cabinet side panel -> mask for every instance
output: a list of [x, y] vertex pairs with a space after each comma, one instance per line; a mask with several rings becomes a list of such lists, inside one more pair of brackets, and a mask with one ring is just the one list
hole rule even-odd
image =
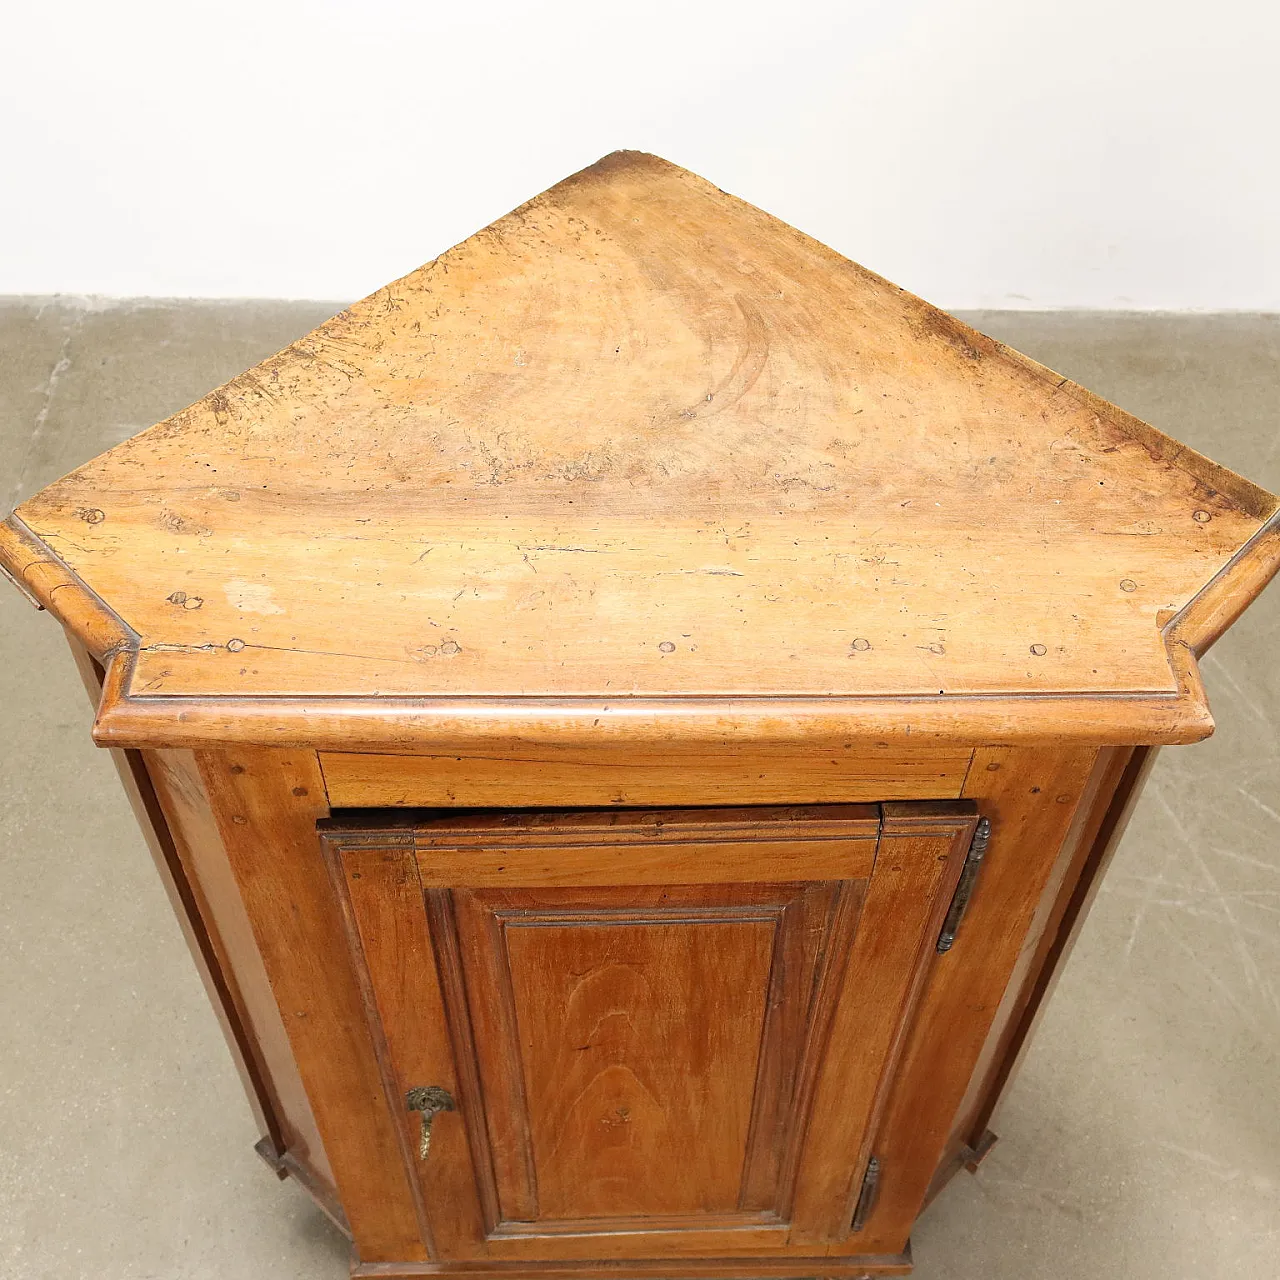
[[1011, 1084], [1098, 889], [1134, 805], [1157, 754], [1157, 748], [1141, 747], [1133, 749], [1111, 748], [1100, 753], [1099, 764], [1059, 861], [1065, 871], [1051, 879], [1041, 903], [1044, 926], [1031, 932], [1037, 947], [1020, 984], [1011, 984], [969, 1090], [957, 1116], [952, 1142], [959, 1155], [976, 1147]]
[[329, 1208], [333, 1200], [333, 1177], [252, 932], [192, 752], [160, 750], [142, 754], [199, 908], [227, 981], [229, 992], [248, 1034], [278, 1125], [278, 1134], [270, 1134], [281, 1157], [286, 1153], [305, 1170], [303, 1180], [322, 1183], [313, 1191], [328, 1191]]
[[857, 1243], [866, 1252], [895, 1252], [906, 1245], [901, 1225], [918, 1213], [945, 1152], [955, 1119], [997, 1020], [1004, 994], [1035, 951], [1030, 939], [1045, 890], [1055, 872], [1079, 803], [1089, 786], [1098, 752], [1094, 748], [991, 748], [977, 751], [965, 790], [993, 825], [984, 867], [952, 949], [932, 961], [926, 988], [889, 1100], [877, 1151], [883, 1168], [877, 1205]]
[[[204, 988], [220, 1024], [259, 1130], [274, 1153], [282, 1151], [284, 1140], [278, 1101], [255, 1041], [255, 1035], [236, 990], [234, 976], [198, 886], [190, 874], [191, 858], [185, 857], [182, 825], [164, 806], [142, 752], [112, 748], [110, 754]], [[96, 707], [104, 679], [104, 670], [77, 638], [67, 633], [68, 644], [90, 701]]]
[[329, 812], [315, 752], [249, 748], [197, 754], [196, 760], [332, 1169], [361, 1261], [425, 1261], [426, 1251], [399, 1149], [399, 1134], [388, 1108], [373, 1041], [347, 942], [340, 910], [322, 855], [315, 823]]

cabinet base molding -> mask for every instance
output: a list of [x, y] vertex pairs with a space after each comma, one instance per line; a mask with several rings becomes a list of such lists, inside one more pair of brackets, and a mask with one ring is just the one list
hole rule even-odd
[[872, 1276], [907, 1275], [913, 1268], [910, 1245], [902, 1253], [891, 1255], [700, 1259], [684, 1258], [673, 1264], [672, 1258], [526, 1262], [463, 1261], [448, 1263], [354, 1263], [351, 1274], [354, 1280], [420, 1280], [436, 1276], [491, 1277], [495, 1280], [582, 1280], [586, 1277], [608, 1276], [617, 1280], [645, 1280], [650, 1277], [669, 1277], [674, 1274], [698, 1280], [743, 1280], [747, 1278], [806, 1278], [857, 1280]]

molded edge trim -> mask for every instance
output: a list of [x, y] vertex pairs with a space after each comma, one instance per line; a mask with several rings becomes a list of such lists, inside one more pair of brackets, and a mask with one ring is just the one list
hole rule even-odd
[[1188, 650], [1198, 660], [1234, 624], [1253, 600], [1257, 598], [1280, 569], [1280, 510], [1276, 510], [1230, 559], [1162, 629], [1176, 676], [1179, 650]]
[[412, 754], [425, 748], [465, 751], [512, 738], [544, 744], [605, 745], [686, 742], [729, 750], [742, 741], [786, 743], [818, 739], [921, 745], [1031, 745], [1035, 744], [1170, 745], [1200, 741], [1214, 730], [1196, 660], [1223, 634], [1280, 569], [1280, 512], [1275, 512], [1193, 598], [1162, 626], [1175, 691], [958, 694], [937, 696], [587, 697], [375, 697], [363, 695], [187, 696], [135, 696], [129, 691], [139, 636], [15, 516], [0, 525], [0, 562], [28, 594], [67, 626], [108, 669], [93, 736], [105, 746], [191, 748], [237, 745]]
[[513, 739], [541, 745], [606, 746], [689, 743], [730, 752], [743, 742], [796, 743], [819, 740], [897, 745], [973, 745], [1188, 743], [1208, 737], [1214, 729], [1191, 650], [1184, 646], [1172, 653], [1180, 688], [1174, 693], [1118, 694], [954, 695], [941, 697], [683, 698], [422, 698], [351, 696], [303, 696], [191, 698], [159, 696], [136, 697], [127, 693], [133, 654], [121, 651], [112, 661], [93, 735], [99, 744], [206, 748], [217, 745], [252, 745], [363, 753], [469, 752]]
[[94, 658], [104, 665], [118, 652], [137, 649], [139, 636], [95, 593], [14, 513], [0, 523], [0, 569], [37, 608], [47, 610], [77, 637]]

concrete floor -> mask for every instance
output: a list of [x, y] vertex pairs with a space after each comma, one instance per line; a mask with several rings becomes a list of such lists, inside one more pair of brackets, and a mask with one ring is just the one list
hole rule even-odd
[[[1217, 646], [1203, 670], [1221, 728], [1207, 744], [1165, 751], [998, 1126], [1003, 1139], [976, 1177], [961, 1175], [924, 1217], [915, 1235], [918, 1280], [1217, 1277], [1274, 1280], [1280, 1272], [1280, 666], [1274, 656], [1280, 613], [1278, 586]], [[251, 1153], [256, 1134], [213, 1017], [107, 758], [89, 743], [87, 706], [55, 625], [3, 588], [0, 610], [0, 1027], [0, 1275], [9, 1280], [336, 1280], [346, 1274], [346, 1245], [295, 1185], [278, 1183]], [[0, 510], [301, 335], [337, 308], [318, 304], [12, 302], [0, 305]], [[1280, 318], [988, 313], [972, 321], [1269, 488], [1280, 487]]]

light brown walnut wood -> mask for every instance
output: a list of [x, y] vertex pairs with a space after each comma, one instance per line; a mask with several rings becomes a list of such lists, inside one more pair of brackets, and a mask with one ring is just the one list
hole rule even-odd
[[423, 1221], [401, 1163], [394, 1122], [381, 1101], [381, 1076], [355, 973], [346, 949], [340, 911], [323, 868], [315, 823], [329, 814], [314, 754], [244, 749], [231, 753], [202, 753], [196, 761], [332, 1167], [338, 1190], [362, 1258], [369, 1260], [422, 1260], [427, 1253]]
[[952, 1138], [956, 1117], [987, 1044], [997, 1042], [1009, 1016], [1001, 1017], [1002, 997], [1019, 987], [1014, 975], [1031, 963], [1036, 950], [1027, 938], [1036, 918], [1048, 908], [1044, 889], [1064, 858], [1063, 847], [1098, 756], [1095, 750], [988, 749], [977, 752], [965, 791], [993, 825], [983, 872], [952, 950], [934, 960], [887, 1104], [882, 1152], [885, 1170], [879, 1201], [862, 1234], [861, 1248], [887, 1252], [900, 1249]]
[[[602, 743], [688, 736], [802, 739], [826, 732], [993, 742], [1043, 740], [1081, 715], [1109, 742], [1194, 740], [1211, 729], [1193, 662], [1202, 634], [1234, 616], [1280, 563], [1273, 496], [692, 174], [649, 155], [618, 153], [575, 175], [162, 424], [118, 447], [22, 504], [0, 541], [0, 559], [23, 587], [122, 667], [103, 705], [98, 734], [128, 746], [235, 742], [330, 746], [323, 700], [342, 696], [346, 739], [402, 750], [431, 741], [566, 740], [593, 727]], [[545, 699], [586, 703], [560, 727]], [[1213, 598], [1181, 613], [1211, 583]]]
[[561, 183], [194, 404], [31, 497], [0, 524], [0, 571], [64, 625], [97, 709], [94, 739], [111, 748], [244, 1080], [269, 1167], [300, 1180], [353, 1240], [353, 1276], [759, 1280], [906, 1274], [913, 1222], [951, 1177], [990, 1150], [989, 1126], [1085, 915], [1156, 746], [1203, 739], [1214, 728], [1197, 662], [1280, 568], [1280, 501], [1256, 486], [705, 181], [654, 156], [618, 152]]
[[[484, 1221], [483, 1233], [451, 1254], [527, 1260], [808, 1253], [849, 1237], [853, 1189], [862, 1177], [883, 1098], [976, 819], [970, 804], [938, 802], [858, 806], [469, 815], [394, 819], [381, 828], [354, 817], [325, 824], [322, 841], [345, 904], [353, 949], [381, 1052], [389, 1106], [402, 1115], [401, 1156], [418, 1179], [439, 1180], [469, 1203], [449, 1223]], [[458, 1110], [434, 1121], [448, 1146], [416, 1160], [403, 1095], [428, 1082], [455, 1092]], [[646, 879], [650, 846], [663, 843], [689, 861], [690, 874]], [[735, 852], [736, 877], [714, 862], [705, 881], [692, 874], [716, 845]], [[608, 873], [582, 883], [576, 867], [593, 856]], [[443, 1209], [430, 1194], [423, 1199], [434, 1231]], [[549, 873], [548, 853], [565, 859], [559, 881]], [[447, 1025], [452, 1059], [442, 1057], [441, 1020]], [[463, 1151], [474, 1182], [465, 1192]]]
[[842, 740], [807, 744], [805, 750], [756, 743], [728, 755], [671, 746], [659, 752], [644, 752], [635, 747], [593, 751], [583, 747], [558, 749], [517, 742], [486, 754], [390, 756], [324, 752], [319, 756], [331, 804], [335, 807], [477, 807], [533, 805], [553, 794], [562, 805], [681, 805], [694, 790], [705, 803], [752, 804], [847, 802], [959, 797], [973, 752], [965, 747], [891, 748]]
[[191, 752], [146, 752], [145, 763], [198, 899], [202, 918], [207, 921], [219, 955], [220, 970], [232, 985], [235, 1003], [252, 1035], [256, 1054], [261, 1057], [264, 1078], [269, 1086], [273, 1111], [280, 1125], [279, 1149], [308, 1171], [310, 1181], [324, 1189], [327, 1203], [334, 1203], [333, 1174], [292, 1054], [292, 1050], [196, 763]]
[[[214, 1011], [219, 1020], [262, 1138], [257, 1149], [283, 1175], [296, 1178], [342, 1231], [351, 1233], [334, 1186], [334, 1179], [218, 830], [194, 757], [188, 752], [113, 750], [113, 760]], [[96, 702], [104, 672], [75, 637], [69, 636], [71, 652], [90, 698]]]
[[[537, 1216], [563, 1220], [737, 1212], [779, 906], [766, 907], [727, 890], [716, 907], [708, 908], [701, 893], [681, 910], [680, 896], [666, 893], [655, 916], [635, 907], [633, 891], [615, 889], [576, 899], [587, 911], [565, 918], [558, 903], [540, 912], [527, 895], [465, 895], [459, 913], [464, 941], [500, 913], [513, 1007], [521, 1012], [515, 1040], [532, 1124], [530, 1143], [536, 1159]], [[492, 1065], [510, 1070], [501, 1057]]]
[[990, 1124], [998, 1122], [997, 1108], [1013, 1080], [1094, 899], [1158, 752], [1154, 748], [1140, 747], [1131, 751], [1115, 750], [1102, 751], [1059, 860], [1063, 872], [1052, 877], [1043, 899], [1044, 927], [1030, 931], [1038, 944], [1014, 1001], [1006, 1000], [1001, 1011], [1001, 1036], [984, 1055], [983, 1070], [975, 1074], [956, 1122], [956, 1134], [970, 1150], [978, 1145]]
[[870, 806], [830, 805], [813, 807], [719, 809], [710, 823], [703, 812], [668, 809], [592, 814], [505, 815], [477, 820], [469, 816], [440, 820], [416, 833], [423, 886], [452, 887], [662, 885], [741, 883], [745, 861], [769, 881], [802, 878], [824, 880], [863, 879], [871, 874], [879, 829]]
[[[806, 1164], [797, 1180], [792, 1240], [798, 1243], [823, 1241], [865, 1252], [877, 1252], [848, 1234], [862, 1178], [877, 1135], [877, 1127], [921, 989], [935, 959], [934, 946], [974, 828], [975, 813], [958, 822], [952, 806], [910, 802], [885, 806], [880, 845], [857, 936], [846, 961], [848, 977], [832, 1010], [828, 1056], [814, 1098]], [[906, 1230], [916, 1210], [898, 1218]]]
[[[405, 1093], [416, 1085], [435, 1083], [457, 1097], [466, 1097], [449, 1050], [449, 1029], [422, 908], [422, 890], [411, 846], [394, 846], [351, 853], [345, 863], [330, 857], [330, 869], [349, 935], [358, 941], [356, 963], [366, 1020], [372, 1031], [390, 1120], [396, 1131], [398, 1157], [418, 1187], [417, 1206], [430, 1255], [456, 1260], [483, 1253], [484, 1221], [466, 1132], [457, 1115], [445, 1115], [433, 1127], [431, 1161], [417, 1161], [418, 1121], [404, 1106]], [[371, 974], [398, 973], [399, 980], [372, 984]], [[433, 1207], [429, 1222], [425, 1205]]]

